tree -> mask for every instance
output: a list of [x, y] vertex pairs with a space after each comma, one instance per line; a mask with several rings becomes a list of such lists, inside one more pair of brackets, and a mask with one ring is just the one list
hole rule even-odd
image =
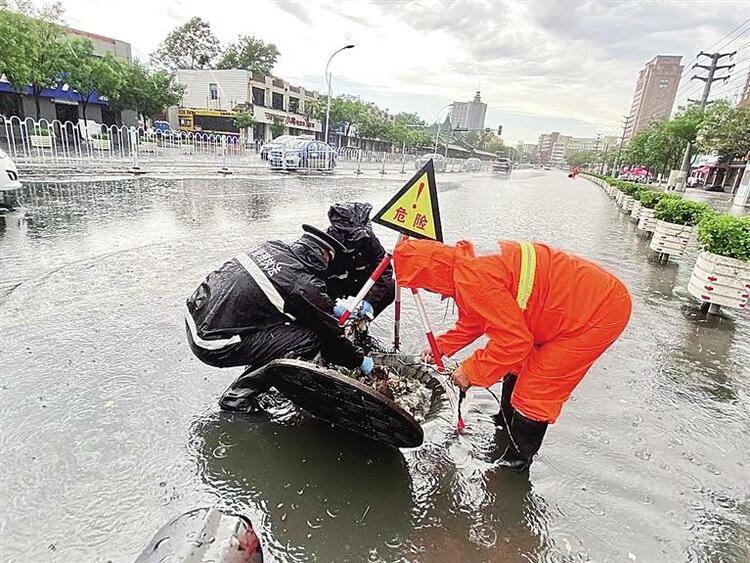
[[367, 109], [357, 114], [352, 124], [355, 126], [357, 134], [361, 139], [383, 139], [388, 131], [390, 126], [389, 122], [375, 112], [377, 108], [368, 107]]
[[284, 125], [280, 117], [274, 115], [273, 121], [270, 127], [273, 139], [282, 134], [284, 130]]
[[[343, 127], [343, 135], [348, 138], [351, 126], [363, 120], [363, 114], [369, 111], [368, 106], [355, 96], [342, 95], [331, 99], [330, 120], [330, 129], [334, 130], [338, 124]], [[325, 123], [327, 98], [322, 96], [316, 104], [314, 117]]]
[[242, 69], [250, 71], [255, 75], [269, 75], [279, 56], [279, 52], [274, 43], [265, 44], [262, 40], [249, 36], [241, 35], [235, 43], [231, 44], [227, 47], [218, 63], [217, 68], [222, 69]]
[[41, 94], [44, 89], [53, 87], [59, 81], [60, 75], [70, 67], [70, 55], [67, 40], [62, 27], [58, 25], [61, 21], [62, 11], [58, 3], [42, 11], [35, 11], [26, 4], [17, 4], [17, 8], [25, 13], [20, 13], [7, 10], [0, 10], [0, 73], [4, 74], [18, 92], [28, 85], [34, 98], [37, 121], [41, 118], [40, 102]]
[[211, 68], [212, 63], [221, 52], [219, 41], [214, 35], [210, 28], [210, 24], [197, 17], [193, 17], [184, 24], [172, 30], [151, 57], [152, 62], [159, 67], [172, 70], [179, 69], [196, 69]]
[[145, 124], [147, 118], [162, 112], [165, 108], [178, 105], [184, 91], [185, 87], [175, 81], [174, 76], [165, 70], [151, 70], [137, 60], [129, 65], [123, 64], [121, 72], [122, 76], [122, 85], [114, 95], [110, 96], [110, 108], [119, 111], [128, 108], [135, 109]]
[[237, 126], [240, 130], [241, 135], [243, 144], [248, 141], [248, 130], [255, 125], [256, 121], [250, 112], [246, 111], [242, 111], [236, 114], [235, 121]]
[[750, 106], [734, 107], [717, 102], [707, 116], [701, 126], [699, 136], [700, 146], [707, 152], [715, 150], [722, 156], [732, 159], [737, 158], [750, 158]]
[[418, 114], [414, 113], [402, 112], [395, 116], [394, 122], [397, 124], [401, 124], [405, 125], [425, 127], [426, 126], [426, 122], [420, 118]]
[[504, 143], [500, 137], [494, 131], [478, 130], [468, 132], [462, 140], [470, 147], [476, 149], [491, 152], [500, 152], [506, 150]]
[[575, 166], [580, 167], [584, 165], [591, 165], [596, 163], [597, 159], [597, 155], [592, 151], [578, 151], [571, 157], [570, 162], [571, 166]]
[[123, 71], [123, 64], [109, 53], [104, 57], [96, 57], [93, 53], [93, 47], [90, 41], [86, 39], [78, 39], [70, 42], [69, 46], [76, 62], [70, 68], [65, 79], [66, 83], [76, 92], [82, 107], [82, 113], [85, 126], [87, 126], [87, 108], [96, 95], [103, 96], [117, 96], [124, 82]]

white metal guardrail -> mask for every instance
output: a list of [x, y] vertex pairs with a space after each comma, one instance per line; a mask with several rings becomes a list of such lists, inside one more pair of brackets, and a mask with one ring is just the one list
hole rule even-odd
[[[210, 167], [227, 170], [234, 168], [252, 168], [285, 171], [347, 171], [355, 173], [411, 173], [425, 162], [416, 155], [365, 150], [350, 147], [335, 149], [319, 141], [310, 141], [315, 145], [301, 149], [284, 146], [272, 151], [267, 160], [260, 159], [258, 143], [243, 144], [237, 137], [196, 132], [146, 130], [134, 127], [101, 125], [90, 122], [88, 127], [68, 121], [22, 119], [16, 116], [8, 117], [0, 115], [0, 145], [18, 165], [32, 168], [76, 170], [88, 172], [134, 169], [172, 169], [180, 171], [193, 167], [203, 168]], [[490, 169], [490, 162], [442, 157], [436, 164], [437, 172], [476, 172]]]

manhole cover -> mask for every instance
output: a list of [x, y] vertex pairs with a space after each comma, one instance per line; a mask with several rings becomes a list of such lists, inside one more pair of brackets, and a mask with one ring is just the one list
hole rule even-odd
[[421, 426], [399, 405], [367, 386], [334, 371], [304, 361], [284, 359], [271, 362], [266, 368], [274, 387], [296, 405], [316, 417], [339, 427], [394, 447], [417, 447], [423, 443], [424, 435]]

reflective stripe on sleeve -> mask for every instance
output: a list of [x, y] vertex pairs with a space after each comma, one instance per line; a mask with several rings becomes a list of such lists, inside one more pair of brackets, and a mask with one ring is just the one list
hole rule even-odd
[[206, 350], [219, 350], [242, 341], [239, 335], [235, 335], [230, 338], [210, 340], [206, 340], [200, 337], [197, 333], [197, 328], [194, 320], [186, 304], [185, 309], [185, 319], [188, 325], [193, 341], [197, 346]]
[[524, 242], [519, 242], [521, 253], [521, 268], [519, 278], [517, 296], [517, 301], [521, 310], [525, 310], [532, 293], [533, 289], [536, 267], [536, 256], [535, 249], [532, 243]]
[[263, 292], [274, 307], [281, 313], [293, 320], [296, 320], [295, 317], [284, 311], [285, 302], [283, 298], [260, 267], [254, 262], [248, 254], [243, 253], [234, 257], [253, 279]]

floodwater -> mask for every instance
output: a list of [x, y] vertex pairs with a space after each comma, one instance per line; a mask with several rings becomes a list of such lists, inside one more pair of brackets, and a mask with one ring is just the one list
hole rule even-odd
[[[723, 318], [702, 318], [685, 289], [696, 253], [662, 266], [649, 261], [648, 244], [599, 188], [583, 179], [570, 180], [562, 172], [516, 171], [510, 180], [478, 175], [438, 175], [445, 239], [472, 238], [480, 251], [491, 251], [497, 238], [538, 239], [595, 260], [622, 278], [633, 293], [634, 313], [626, 333], [589, 372], [550, 431], [529, 476], [495, 472], [490, 463], [498, 456], [490, 415], [476, 407], [467, 415], [467, 433], [456, 435], [449, 412], [427, 423], [423, 447], [400, 452], [381, 449], [281, 406], [269, 417], [246, 418], [219, 414], [216, 399], [240, 371], [209, 368], [193, 357], [186, 344], [181, 314], [184, 301], [207, 272], [238, 252], [269, 238], [294, 239], [302, 222], [324, 225], [327, 205], [340, 200], [367, 200], [379, 207], [398, 189], [405, 178], [269, 177], [38, 184], [23, 191], [24, 210], [0, 217], [0, 287], [1, 325], [0, 560], [5, 561], [130, 561], [169, 518], [192, 508], [214, 504], [246, 513], [260, 532], [267, 561], [418, 561], [422, 562], [611, 561], [748, 561], [750, 557], [750, 317], [730, 311]], [[412, 302], [406, 299], [405, 343], [409, 353], [425, 347]], [[448, 328], [454, 315], [438, 299], [425, 300], [437, 330]], [[376, 334], [388, 338], [390, 310], [377, 320]], [[379, 229], [387, 246], [396, 236]]]

